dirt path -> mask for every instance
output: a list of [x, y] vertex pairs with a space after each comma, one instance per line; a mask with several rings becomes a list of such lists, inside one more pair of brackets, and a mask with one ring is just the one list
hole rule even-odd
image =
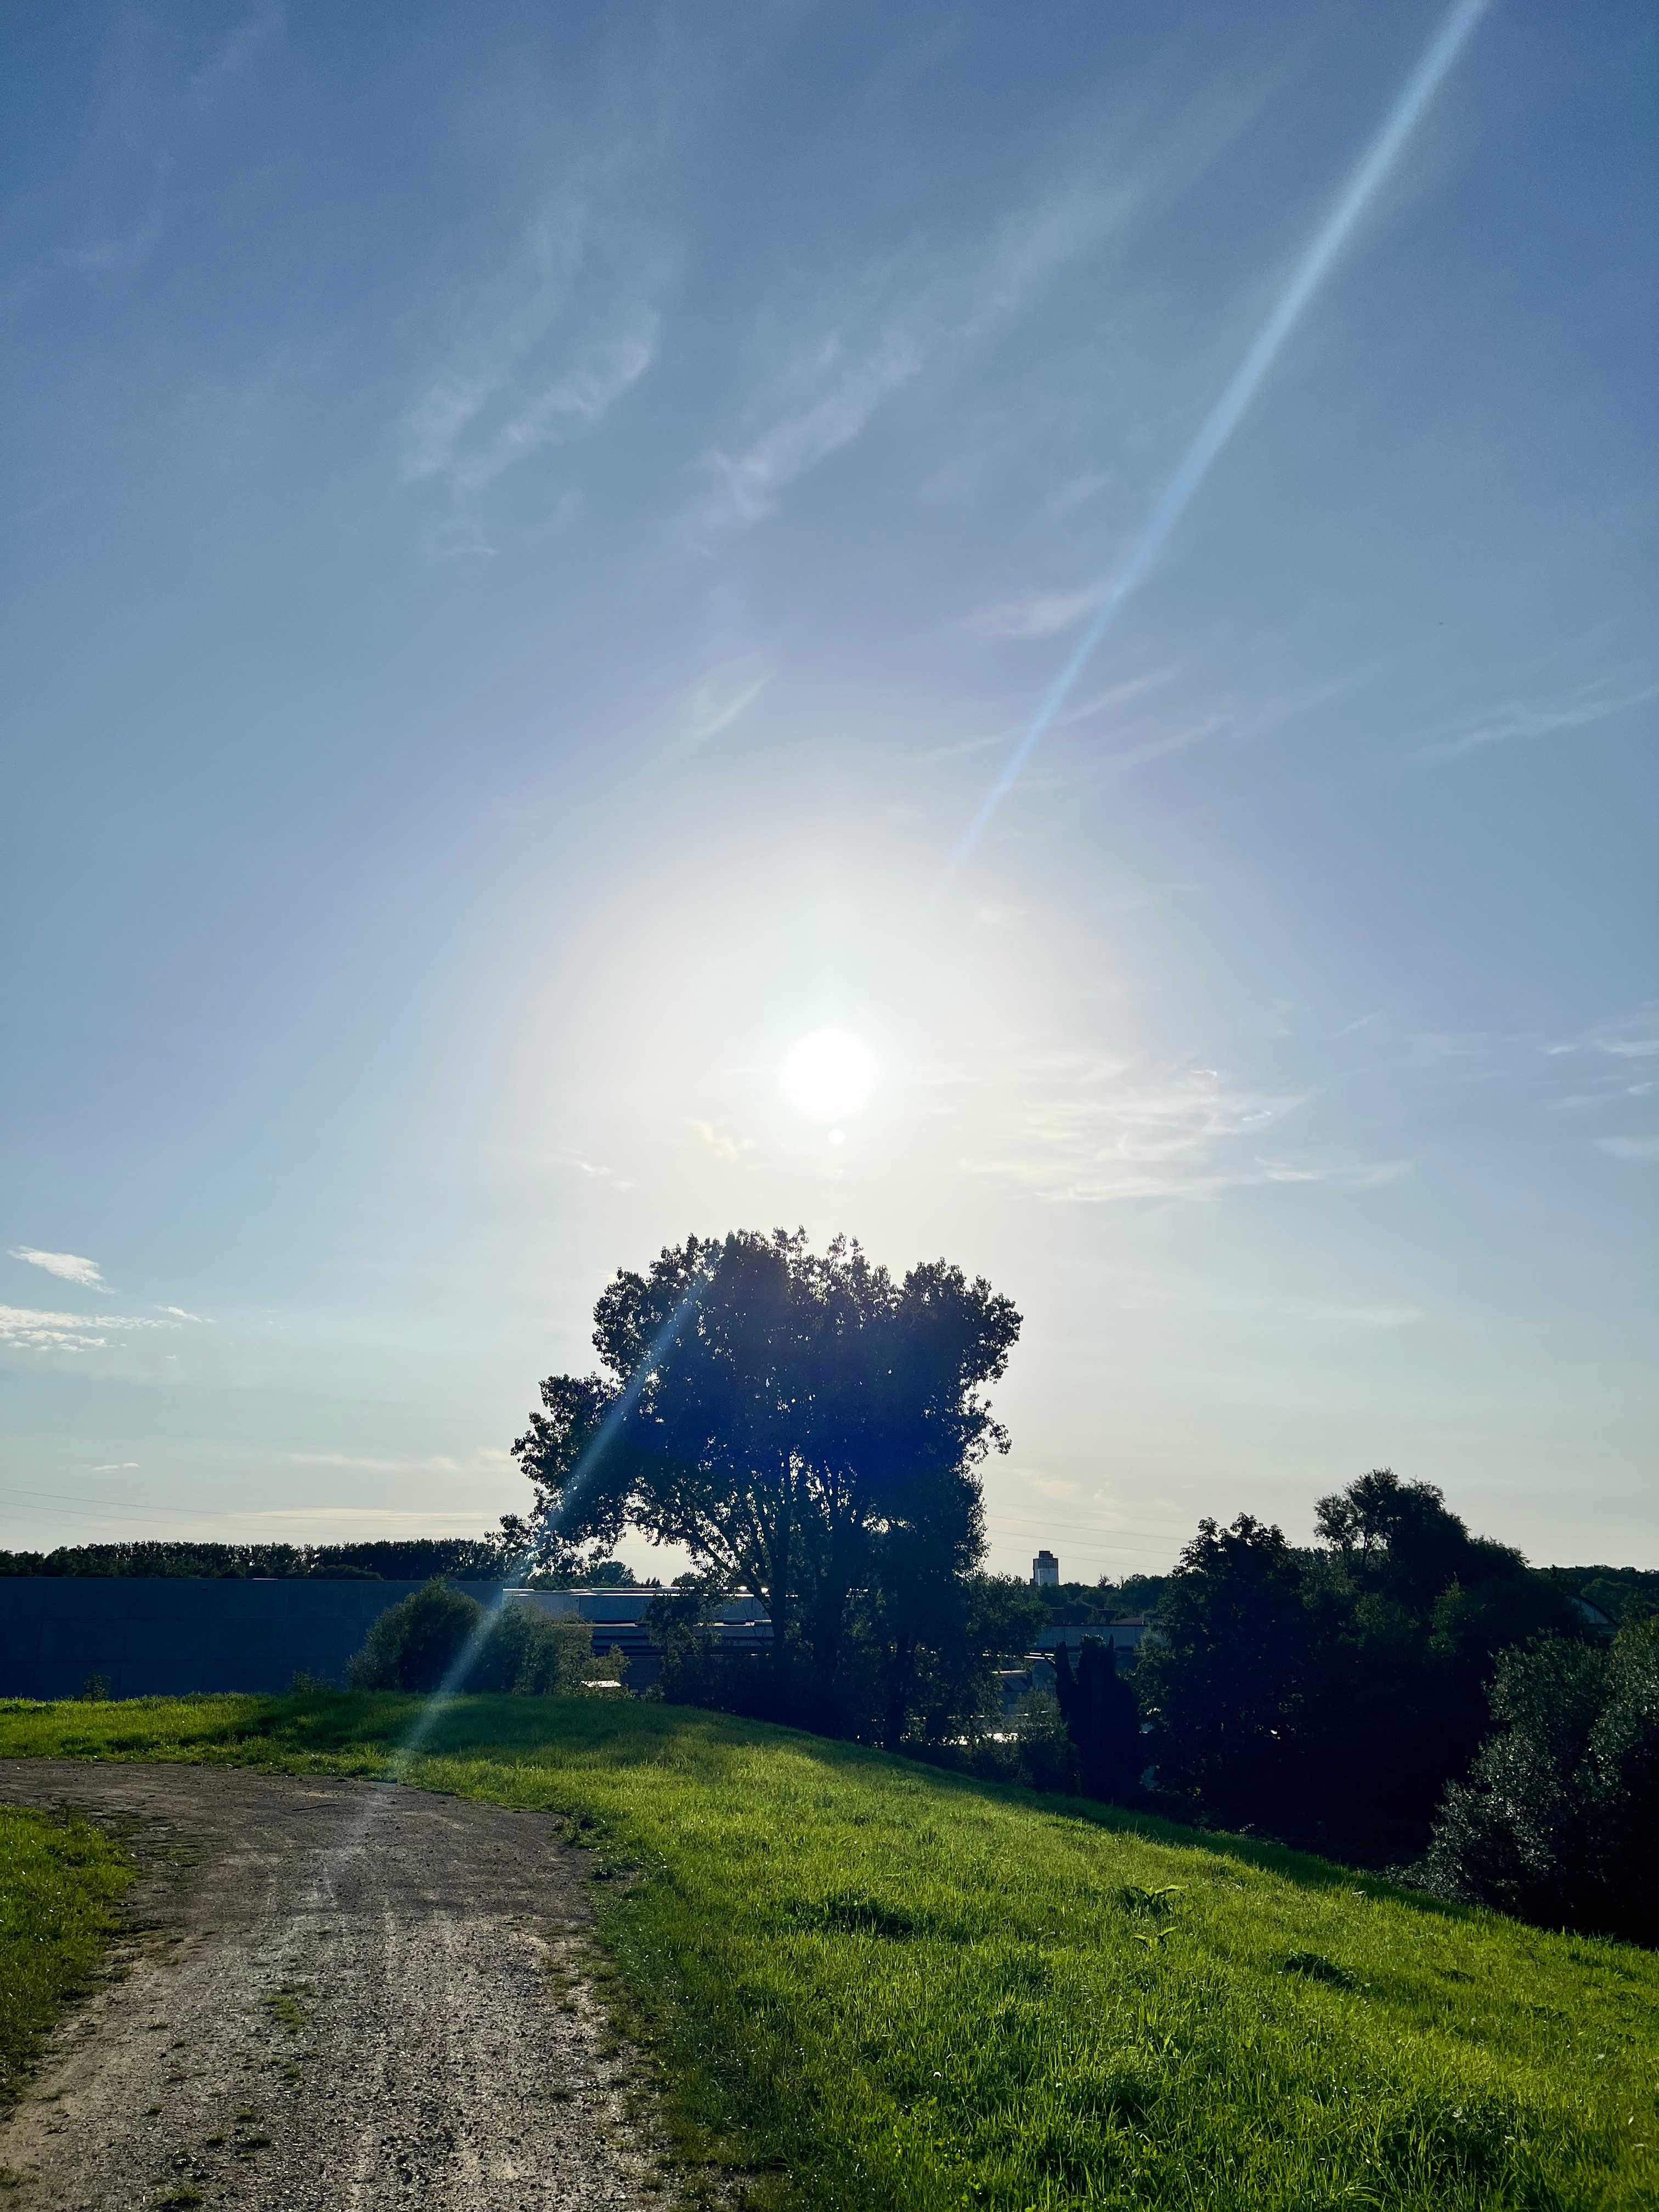
[[387, 1785], [178, 1766], [22, 1760], [0, 1763], [0, 1802], [71, 1806], [100, 1820], [119, 1820], [142, 1869], [110, 1978], [63, 2022], [20, 2106], [0, 2131], [0, 2164], [21, 2179], [7, 2197], [21, 2212], [130, 2212], [160, 2204], [276, 2208], [433, 2208], [433, 2212], [662, 2206], [670, 2202], [638, 2056], [616, 2041], [592, 1988], [583, 1856], [561, 1846], [547, 1818]]

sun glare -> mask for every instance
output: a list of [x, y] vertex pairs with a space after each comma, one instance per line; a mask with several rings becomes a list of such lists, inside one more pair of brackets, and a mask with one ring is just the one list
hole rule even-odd
[[860, 1040], [842, 1030], [827, 1027], [803, 1037], [789, 1053], [781, 1068], [781, 1086], [784, 1097], [806, 1120], [829, 1123], [856, 1111], [867, 1101], [876, 1077], [875, 1057]]

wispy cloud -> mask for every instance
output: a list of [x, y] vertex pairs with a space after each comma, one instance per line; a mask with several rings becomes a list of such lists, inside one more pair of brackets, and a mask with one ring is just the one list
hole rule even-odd
[[751, 1136], [738, 1138], [706, 1121], [694, 1121], [690, 1125], [692, 1133], [701, 1146], [726, 1164], [736, 1164], [747, 1154], [757, 1149], [757, 1139]]
[[866, 272], [828, 318], [792, 333], [766, 371], [749, 405], [745, 434], [707, 457], [714, 487], [696, 519], [704, 532], [746, 528], [775, 512], [790, 485], [857, 438], [880, 407], [935, 363], [947, 358], [955, 369], [1018, 319], [1054, 274], [1097, 244], [1127, 209], [1127, 199], [1078, 194], [1063, 197], [1006, 224], [985, 252], [951, 258], [915, 251]]
[[569, 1163], [579, 1173], [619, 1191], [631, 1190], [635, 1185], [607, 1165], [594, 1162], [578, 1153], [573, 1152], [568, 1156]]
[[[1046, 1200], [1091, 1203], [1151, 1197], [1208, 1198], [1243, 1185], [1321, 1179], [1327, 1170], [1267, 1157], [1260, 1147], [1301, 1102], [1296, 1096], [1256, 1092], [1206, 1068], [1146, 1071], [1102, 1058], [1062, 1052], [1006, 1054], [982, 1079], [975, 1119], [995, 1133], [964, 1154], [960, 1164], [969, 1173], [1009, 1181]], [[945, 1080], [954, 1088], [963, 1079], [955, 1070]]]
[[197, 113], [204, 113], [216, 106], [229, 88], [249, 74], [259, 53], [280, 25], [280, 15], [272, 10], [249, 19], [235, 29], [215, 57], [190, 79], [188, 103]]
[[1057, 635], [1076, 626], [1095, 611], [1104, 592], [1105, 580], [1098, 578], [1072, 590], [1027, 592], [991, 607], [972, 618], [970, 626], [986, 636], [1013, 640], [1041, 640]]
[[93, 1472], [137, 1471], [142, 1463], [135, 1462], [111, 1462], [99, 1464], [93, 1468]]
[[1649, 1164], [1659, 1162], [1659, 1135], [1640, 1136], [1606, 1136], [1596, 1140], [1600, 1149], [1611, 1158], [1630, 1164]]
[[83, 1287], [98, 1290], [106, 1289], [99, 1265], [89, 1259], [71, 1254], [45, 1251], [24, 1246], [10, 1248], [9, 1255], [39, 1267], [55, 1276]]
[[144, 1317], [100, 1314], [94, 1317], [62, 1312], [0, 1306], [0, 1345], [29, 1349], [78, 1352], [108, 1348], [108, 1339], [101, 1331], [133, 1332], [177, 1328], [178, 1322]]
[[518, 271], [500, 284], [473, 331], [457, 344], [398, 422], [396, 441], [400, 475], [410, 484], [441, 478], [459, 491], [477, 492], [526, 459], [592, 431], [653, 364], [661, 343], [662, 316], [640, 287], [623, 288], [595, 309], [577, 300], [590, 223], [584, 208], [574, 204], [531, 229]]
[[1541, 702], [1510, 702], [1487, 712], [1471, 726], [1419, 748], [1416, 758], [1444, 762], [1490, 745], [1520, 739], [1543, 738], [1590, 726], [1630, 712], [1659, 697], [1659, 684], [1649, 684], [1632, 690], [1610, 693], [1600, 684], [1570, 696]]
[[1370, 1332], [1391, 1332], [1413, 1327], [1427, 1319], [1423, 1309], [1413, 1302], [1358, 1302], [1332, 1297], [1275, 1295], [1257, 1287], [1241, 1296], [1187, 1285], [1146, 1283], [1137, 1285], [1124, 1302], [1133, 1310], [1176, 1310], [1241, 1317], [1251, 1322], [1281, 1322]]
[[446, 1454], [407, 1457], [331, 1452], [288, 1452], [282, 1455], [284, 1463], [296, 1467], [319, 1468], [380, 1474], [463, 1474], [480, 1468], [505, 1470], [515, 1465], [509, 1452], [500, 1447], [479, 1446], [464, 1459]]
[[772, 683], [776, 670], [751, 655], [742, 655], [710, 669], [685, 689], [676, 702], [669, 718], [674, 742], [687, 751], [706, 743], [735, 722]]

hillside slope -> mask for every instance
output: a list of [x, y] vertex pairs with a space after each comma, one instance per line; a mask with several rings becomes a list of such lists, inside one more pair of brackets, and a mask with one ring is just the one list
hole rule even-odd
[[[436, 1725], [406, 1778], [428, 1787], [562, 1813], [598, 1850], [605, 1932], [635, 2013], [652, 2030], [682, 2121], [753, 2170], [760, 2201], [867, 2212], [1129, 2206], [1258, 2212], [1356, 2205], [1443, 2212], [1659, 2205], [1659, 1958], [1620, 1945], [1548, 1936], [1490, 1915], [1460, 1912], [1277, 1849], [969, 1784], [871, 1752], [680, 1709], [574, 1698], [459, 1700]], [[416, 1700], [334, 1697], [0, 1708], [0, 1753], [214, 1760], [345, 1771], [386, 1771]]]

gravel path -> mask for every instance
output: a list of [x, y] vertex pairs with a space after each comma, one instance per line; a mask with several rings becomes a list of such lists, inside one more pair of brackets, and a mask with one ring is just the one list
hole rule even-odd
[[19, 1759], [0, 1763], [0, 1802], [69, 1806], [119, 1827], [141, 1868], [108, 1978], [60, 2026], [22, 2102], [0, 2130], [0, 2158], [17, 2212], [131, 2212], [161, 2204], [275, 2208], [432, 2208], [432, 2212], [578, 2212], [669, 2203], [646, 2074], [636, 2054], [616, 2040], [593, 1990], [583, 1856], [561, 1846], [549, 1819], [391, 1785], [191, 1767]]

